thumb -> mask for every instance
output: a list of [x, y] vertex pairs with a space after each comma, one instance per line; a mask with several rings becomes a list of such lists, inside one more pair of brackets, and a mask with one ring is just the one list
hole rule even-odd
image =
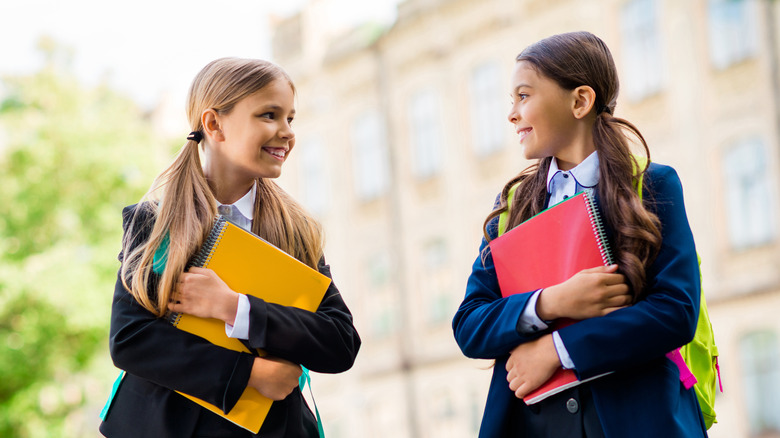
[[210, 269], [206, 268], [196, 267], [194, 266], [189, 269], [189, 272], [193, 274], [197, 274], [207, 276], [209, 276], [214, 273], [214, 271]]
[[602, 266], [598, 266], [593, 268], [587, 269], [580, 271], [583, 273], [612, 273], [616, 272], [618, 268], [618, 264], [610, 264], [612, 265]]

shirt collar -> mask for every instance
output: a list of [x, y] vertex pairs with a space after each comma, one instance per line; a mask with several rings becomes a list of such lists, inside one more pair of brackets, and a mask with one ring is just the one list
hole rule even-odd
[[[249, 191], [241, 198], [234, 203], [233, 204], [241, 215], [251, 221], [253, 220], [253, 216], [255, 200], [256, 196], [256, 183], [254, 183]], [[218, 204], [221, 205], [231, 205], [229, 204]]]
[[553, 157], [548, 171], [547, 180], [547, 191], [551, 194], [551, 183], [556, 174], [567, 172], [572, 175], [579, 186], [585, 188], [590, 188], [596, 186], [600, 175], [598, 154], [595, 151], [574, 168], [568, 171], [563, 171], [559, 169], [556, 158]]

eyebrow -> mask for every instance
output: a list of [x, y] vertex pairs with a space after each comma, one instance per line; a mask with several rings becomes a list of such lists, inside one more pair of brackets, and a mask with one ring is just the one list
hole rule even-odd
[[525, 83], [521, 83], [514, 88], [514, 93], [516, 93], [522, 88], [534, 88], [530, 85]]
[[[262, 106], [260, 110], [265, 112], [270, 110], [271, 111], [281, 112], [284, 110], [281, 106], [274, 104], [269, 104], [271, 105], [266, 105]], [[296, 115], [296, 110], [293, 108], [290, 113], [294, 115], [295, 113]]]

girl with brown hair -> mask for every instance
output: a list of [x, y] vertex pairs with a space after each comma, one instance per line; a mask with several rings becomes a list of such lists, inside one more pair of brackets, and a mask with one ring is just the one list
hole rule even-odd
[[[673, 168], [655, 163], [640, 167], [631, 151], [632, 142], [640, 143], [649, 163], [649, 151], [643, 136], [632, 123], [614, 116], [619, 86], [613, 58], [603, 41], [586, 31], [551, 36], [528, 47], [517, 56], [512, 78], [512, 105], [508, 118], [516, 130], [526, 158], [539, 160], [506, 183], [484, 225], [484, 239], [467, 285], [466, 295], [452, 322], [456, 339], [465, 356], [496, 360], [479, 437], [686, 437], [707, 436], [695, 392], [682, 386], [677, 366], [664, 355], [692, 340], [697, 323], [700, 290], [697, 255], [684, 207], [681, 183]], [[608, 238], [618, 263], [582, 271], [562, 283], [546, 288], [502, 297], [488, 243], [497, 236], [499, 215], [508, 215], [508, 230], [546, 208], [583, 190], [592, 190], [606, 224]], [[580, 380], [611, 373], [528, 406], [522, 399], [545, 382], [560, 367], [572, 369]], [[554, 331], [552, 325], [560, 318], [575, 318], [579, 322]], [[634, 188], [643, 174], [643, 199]], [[512, 188], [517, 186], [511, 204], [507, 198]], [[534, 247], [522, 249], [534, 258]]]
[[[293, 129], [295, 87], [286, 72], [269, 61], [225, 58], [211, 62], [196, 76], [189, 91], [187, 113], [192, 132], [176, 159], [156, 180], [142, 202], [123, 211], [125, 234], [111, 316], [110, 350], [115, 366], [127, 372], [99, 431], [109, 437], [243, 437], [256, 436], [181, 396], [177, 391], [192, 395], [229, 412], [248, 386], [275, 401], [257, 437], [318, 437], [317, 422], [298, 389], [301, 365], [316, 372], [337, 373], [351, 368], [361, 343], [350, 313], [332, 281], [316, 312], [278, 305], [231, 290], [212, 270], [185, 267], [202, 244], [219, 213], [329, 277], [331, 272], [323, 257], [321, 231], [316, 221], [274, 182], [295, 144]], [[261, 349], [269, 355], [261, 357], [220, 348], [201, 338], [173, 327], [164, 317], [168, 311], [224, 320], [228, 336], [240, 339], [252, 349]]]

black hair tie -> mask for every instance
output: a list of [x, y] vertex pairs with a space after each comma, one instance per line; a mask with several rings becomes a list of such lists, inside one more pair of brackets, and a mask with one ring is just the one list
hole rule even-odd
[[598, 114], [604, 113], [605, 112], [611, 115], [612, 115], [612, 111], [609, 107], [608, 105], [602, 105], [599, 109], [597, 113]]
[[199, 143], [202, 141], [203, 137], [202, 133], [199, 131], [193, 131], [187, 136], [187, 140], [196, 141], [194, 142]]

